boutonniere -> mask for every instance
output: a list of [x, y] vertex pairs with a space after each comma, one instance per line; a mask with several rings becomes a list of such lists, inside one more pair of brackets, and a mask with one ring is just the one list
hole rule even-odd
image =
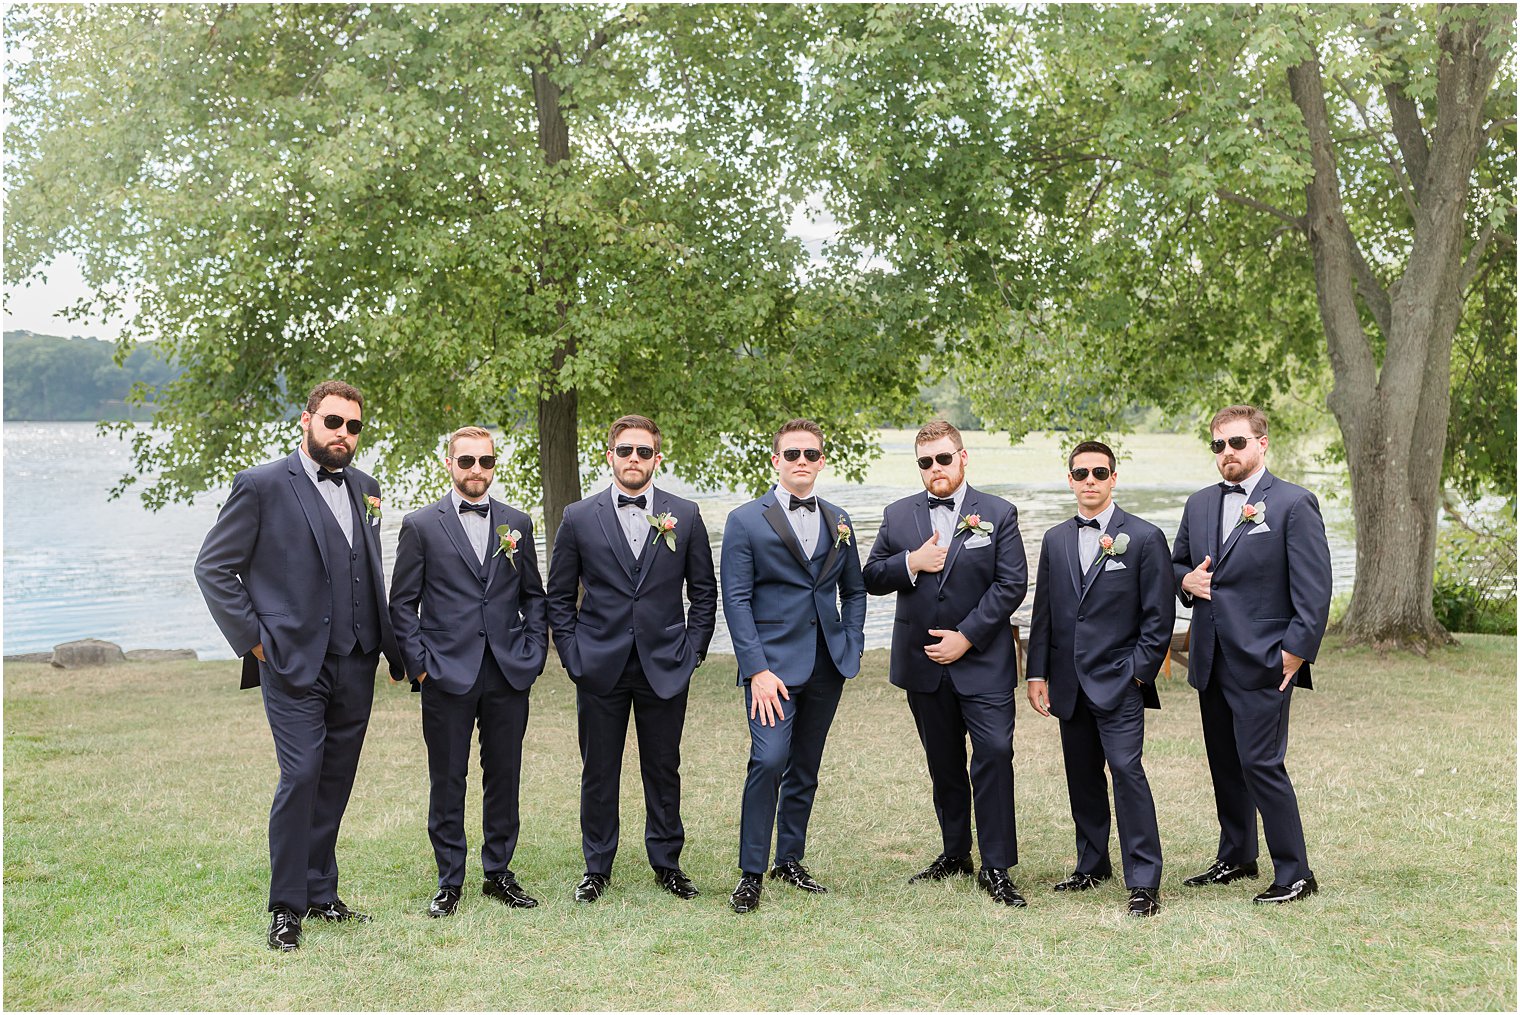
[[1241, 515], [1235, 524], [1260, 524], [1265, 522], [1266, 505], [1264, 501], [1259, 501], [1254, 504], [1247, 503], [1242, 508]]
[[657, 535], [663, 538], [668, 548], [673, 552], [676, 548], [676, 536], [675, 529], [678, 521], [669, 511], [656, 516], [652, 515], [645, 515]]
[[370, 495], [366, 495], [364, 498], [365, 509], [367, 518], [373, 522], [380, 522], [382, 514], [382, 502], [380, 496]]
[[515, 556], [518, 544], [522, 537], [521, 532], [515, 529], [511, 529], [505, 524], [497, 526], [496, 530], [499, 540], [498, 546], [492, 557], [505, 553], [509, 562], [515, 569]]
[[834, 544], [836, 548], [842, 545], [846, 545], [850, 543], [853, 535], [852, 529], [846, 520], [840, 520], [837, 525], [836, 530], [836, 538]]
[[952, 534], [952, 538], [962, 532], [970, 531], [989, 536], [994, 532], [994, 526], [990, 523], [983, 520], [979, 514], [972, 513], [963, 516]]
[[1127, 533], [1122, 533], [1115, 537], [1105, 533], [1101, 536], [1099, 542], [1102, 557], [1116, 557], [1124, 554], [1131, 540]]

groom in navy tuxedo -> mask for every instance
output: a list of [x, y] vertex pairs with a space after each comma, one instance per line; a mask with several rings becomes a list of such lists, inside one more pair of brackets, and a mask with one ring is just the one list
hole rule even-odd
[[1077, 515], [1048, 530], [1042, 540], [1028, 650], [1027, 697], [1037, 713], [1058, 718], [1070, 804], [1076, 830], [1077, 870], [1054, 887], [1063, 892], [1087, 891], [1113, 876], [1109, 852], [1110, 812], [1104, 766], [1111, 772], [1129, 914], [1143, 918], [1158, 914], [1162, 855], [1154, 801], [1142, 764], [1145, 708], [1160, 708], [1154, 682], [1170, 642], [1176, 610], [1168, 545], [1160, 529], [1115, 504], [1116, 459], [1107, 444], [1084, 440], [1069, 455], [1067, 481], [1077, 500]]
[[[915, 458], [925, 490], [888, 505], [863, 573], [867, 591], [874, 595], [897, 594], [890, 667], [890, 683], [903, 688], [925, 752], [942, 839], [941, 854], [909, 881], [920, 882], [972, 874], [972, 813], [974, 808], [982, 863], [977, 882], [997, 902], [1019, 908], [1026, 904], [1008, 874], [1017, 861], [1013, 759], [1017, 665], [1010, 617], [1023, 600], [1027, 586], [1027, 561], [1014, 506], [1004, 499], [972, 488], [966, 481], [967, 452], [958, 429], [938, 419], [924, 426], [915, 438]], [[966, 742], [972, 746], [968, 775]]]
[[1332, 589], [1330, 553], [1317, 499], [1308, 490], [1275, 477], [1266, 469], [1267, 419], [1258, 408], [1238, 404], [1218, 411], [1211, 422], [1211, 448], [1223, 482], [1195, 493], [1188, 499], [1173, 548], [1173, 567], [1181, 602], [1193, 608], [1188, 682], [1199, 691], [1203, 732], [1221, 831], [1215, 862], [1206, 871], [1183, 882], [1188, 887], [1219, 885], [1258, 876], [1257, 812], [1276, 871], [1273, 883], [1253, 901], [1279, 905], [1315, 894], [1319, 886], [1309, 865], [1298, 801], [1285, 766], [1290, 706], [1295, 686], [1311, 689], [1311, 666], [1325, 632]]
[[479, 727], [483, 804], [482, 893], [514, 908], [533, 908], [538, 902], [519, 885], [510, 867], [518, 836], [522, 745], [528, 718], [530, 689], [545, 664], [548, 636], [546, 603], [529, 516], [488, 496], [497, 459], [491, 434], [480, 427], [463, 427], [450, 435], [445, 461], [453, 489], [442, 499], [407, 515], [402, 521], [390, 598], [392, 621], [409, 676], [420, 683], [422, 723], [430, 780], [428, 830], [438, 869], [437, 889], [428, 915], [443, 918], [457, 911], [468, 852], [464, 826], [465, 789], [474, 728]]
[[242, 663], [242, 688], [261, 687], [280, 772], [269, 821], [271, 873], [269, 947], [292, 952], [301, 945], [303, 916], [337, 922], [367, 922], [370, 917], [349, 909], [337, 895], [336, 839], [351, 790], [370, 714], [378, 659], [383, 650], [397, 678], [402, 673], [387, 608], [379, 541], [380, 499], [377, 481], [351, 465], [363, 425], [361, 392], [344, 382], [326, 381], [312, 389], [300, 418], [302, 443], [284, 459], [239, 472], [195, 563], [195, 577], [214, 620]]

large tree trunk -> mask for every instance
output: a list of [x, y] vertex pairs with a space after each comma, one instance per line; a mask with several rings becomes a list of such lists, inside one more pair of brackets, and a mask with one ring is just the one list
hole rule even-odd
[[[1428, 142], [1412, 102], [1391, 87], [1388, 94], [1415, 223], [1414, 237], [1403, 275], [1385, 290], [1363, 257], [1344, 213], [1319, 63], [1314, 57], [1288, 70], [1290, 89], [1305, 119], [1314, 174], [1307, 190], [1306, 226], [1315, 267], [1317, 294], [1335, 380], [1328, 402], [1342, 430], [1350, 472], [1357, 541], [1357, 570], [1352, 600], [1340, 627], [1351, 642], [1422, 650], [1451, 640], [1434, 617], [1432, 595], [1438, 514], [1441, 502], [1443, 450], [1449, 414], [1451, 351], [1466, 285], [1483, 252], [1481, 241], [1464, 261], [1465, 214], [1471, 177], [1482, 140], [1480, 125], [1484, 100], [1497, 65], [1487, 45], [1494, 21], [1469, 17], [1441, 28], [1435, 130]], [[1359, 311], [1358, 300], [1386, 341], [1380, 365]]]

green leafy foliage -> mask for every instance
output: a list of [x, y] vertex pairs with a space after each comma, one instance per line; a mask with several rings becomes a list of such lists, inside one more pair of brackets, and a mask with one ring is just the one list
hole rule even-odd
[[1433, 597], [1437, 619], [1450, 632], [1515, 635], [1517, 612], [1516, 579], [1517, 562], [1514, 513], [1506, 509], [1502, 511], [1476, 512], [1471, 516], [1443, 527], [1438, 544]]

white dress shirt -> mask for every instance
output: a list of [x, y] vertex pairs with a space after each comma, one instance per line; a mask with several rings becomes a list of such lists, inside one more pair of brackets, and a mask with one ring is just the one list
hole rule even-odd
[[[950, 498], [954, 503], [953, 507], [934, 506], [928, 509], [932, 526], [939, 535], [938, 546], [944, 548], [950, 545], [960, 518], [960, 514], [966, 492], [966, 485], [963, 481], [960, 486], [953, 492]], [[908, 568], [910, 583], [916, 585], [917, 574], [909, 564]], [[926, 489], [925, 494], [926, 500], [937, 496]]]
[[321, 498], [327, 504], [351, 548], [354, 541], [352, 527], [353, 523], [352, 505], [345, 487], [347, 482], [352, 481], [352, 477], [347, 475], [345, 470], [329, 470], [345, 473], [345, 482], [342, 484], [318, 480], [319, 465], [308, 454], [303, 445], [299, 448], [302, 465]]
[[[1111, 500], [1106, 508], [1096, 516], [1100, 528], [1094, 529], [1089, 526], [1078, 526], [1079, 559], [1082, 575], [1086, 575], [1099, 551], [1101, 536], [1106, 533], [1116, 504]], [[1086, 518], [1079, 510], [1078, 517]]]
[[[654, 488], [652, 483], [639, 493], [628, 494], [615, 483], [610, 487], [611, 502], [622, 523], [631, 553], [636, 560], [640, 557], [651, 529], [649, 517], [653, 512], [653, 496]], [[641, 496], [645, 497], [646, 507], [642, 510], [635, 505], [618, 506], [618, 496]]]
[[[791, 509], [793, 495], [782, 487], [777, 487], [777, 495], [801, 547], [805, 558], [811, 559], [816, 548], [820, 531], [821, 511], [816, 509], [811, 511], [804, 508]], [[816, 494], [810, 494], [816, 501]]]
[[451, 500], [453, 509], [458, 516], [477, 558], [480, 563], [484, 563], [490, 540], [491, 530], [489, 510], [490, 499], [487, 495], [469, 503], [486, 504], [489, 512], [483, 516], [473, 512], [459, 512], [459, 505], [467, 500], [454, 488], [451, 492]]
[[1264, 464], [1251, 475], [1239, 483], [1245, 490], [1245, 494], [1224, 493], [1221, 519], [1220, 542], [1221, 548], [1240, 518], [1244, 505], [1249, 502], [1254, 491], [1265, 470]]

